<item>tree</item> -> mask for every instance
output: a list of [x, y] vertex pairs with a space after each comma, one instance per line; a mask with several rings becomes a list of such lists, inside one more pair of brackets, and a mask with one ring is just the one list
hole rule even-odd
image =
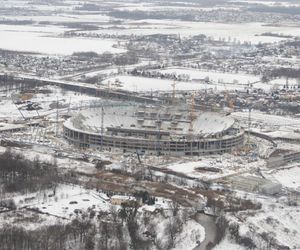
[[120, 209], [118, 214], [122, 221], [122, 225], [123, 223], [127, 218], [127, 214], [126, 205], [125, 207], [123, 203], [121, 208], [122, 209]]
[[226, 230], [228, 226], [228, 222], [224, 216], [219, 216], [221, 217], [218, 217], [216, 221], [217, 231], [217, 237], [216, 241], [219, 242], [224, 238], [226, 231]]
[[100, 241], [99, 243], [100, 249], [106, 250], [104, 249], [109, 249], [108, 246], [108, 240], [110, 236], [110, 230], [109, 223], [104, 221], [100, 223], [99, 227], [100, 237]]
[[239, 224], [237, 223], [233, 223], [229, 225], [229, 230], [232, 240], [233, 238], [236, 242], [238, 240], [239, 234]]
[[182, 231], [183, 225], [181, 220], [177, 217], [170, 217], [168, 223], [167, 223], [164, 231], [166, 235], [168, 238], [168, 246], [167, 246], [169, 249], [174, 247], [175, 246], [175, 242], [176, 236], [178, 233]]
[[252, 239], [248, 237], [240, 237], [238, 243], [244, 246], [248, 249], [251, 250], [256, 248], [256, 246]]
[[170, 202], [170, 208], [172, 212], [173, 217], [174, 216], [177, 216], [179, 209], [179, 204], [175, 201], [172, 200], [171, 204]]
[[85, 243], [85, 250], [94, 250], [95, 246], [95, 231], [91, 232], [90, 231], [86, 238]]

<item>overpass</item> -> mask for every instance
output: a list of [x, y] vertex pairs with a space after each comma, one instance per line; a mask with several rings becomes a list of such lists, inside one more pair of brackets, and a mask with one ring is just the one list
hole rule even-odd
[[0, 86], [3, 82], [5, 78], [6, 81], [13, 81], [17, 83], [22, 83], [22, 85], [30, 84], [34, 86], [41, 85], [53, 85], [58, 86], [65, 89], [90, 95], [99, 97], [110, 98], [119, 100], [132, 101], [143, 103], [157, 103], [158, 100], [146, 97], [140, 95], [136, 92], [132, 92], [123, 90], [112, 90], [106, 87], [102, 87], [96, 86], [92, 84], [77, 82], [45, 78], [34, 76], [18, 74], [16, 75], [6, 74], [0, 73]]

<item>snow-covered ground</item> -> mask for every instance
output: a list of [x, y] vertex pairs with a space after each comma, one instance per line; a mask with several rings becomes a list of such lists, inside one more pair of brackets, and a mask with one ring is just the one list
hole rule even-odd
[[191, 250], [195, 248], [196, 244], [197, 241], [201, 242], [204, 240], [205, 236], [205, 231], [204, 227], [200, 225], [200, 224], [193, 220], [189, 220], [183, 227], [182, 233], [177, 237], [176, 241], [177, 243], [174, 249], [175, 250], [183, 250], [181, 249]]
[[274, 178], [284, 186], [287, 187], [300, 190], [300, 166], [295, 164], [297, 166], [287, 167], [282, 169], [274, 170], [271, 174], [272, 177]]
[[[272, 115], [257, 111], [251, 111], [251, 127], [254, 128], [261, 124], [265, 125], [263, 127], [266, 131], [271, 127], [277, 126], [276, 127], [276, 128], [280, 127], [291, 128], [299, 128], [300, 124], [300, 119], [298, 118], [286, 116], [278, 115]], [[245, 121], [249, 118], [249, 113], [250, 112], [247, 111], [243, 112], [234, 112], [231, 114], [234, 118]], [[267, 125], [268, 127], [265, 126]]]
[[[211, 180], [221, 178], [229, 175], [241, 173], [244, 171], [249, 171], [259, 166], [264, 167], [266, 163], [262, 160], [253, 162], [249, 162], [242, 157], [236, 156], [229, 154], [224, 154], [221, 156], [204, 156], [197, 160], [195, 159], [182, 159], [179, 161], [172, 163], [159, 165], [158, 167], [167, 168], [173, 171], [184, 174], [190, 177], [198, 178], [204, 180]], [[212, 168], [218, 172], [206, 170], [203, 168]]]
[[[189, 81], [176, 81], [176, 90], [191, 90], [189, 91], [197, 90], [210, 89], [216, 92], [219, 91], [235, 90], [244, 91], [248, 89], [251, 82], [253, 89], [262, 89], [266, 91], [269, 91], [279, 86], [282, 86], [286, 83], [281, 79], [275, 80], [269, 83], [262, 83], [259, 76], [249, 75], [241, 73], [237, 74], [231, 73], [224, 73], [209, 71], [204, 71], [185, 68], [171, 68], [163, 70], [159, 72], [180, 75], [185, 75], [189, 76]], [[172, 91], [173, 87], [174, 81], [165, 79], [155, 78], [139, 77], [127, 75], [120, 75], [106, 78], [102, 83], [107, 86], [110, 84], [111, 88], [117, 88], [126, 90], [139, 92], [160, 91]], [[121, 82], [122, 86], [116, 87], [112, 86], [114, 82]], [[209, 84], [204, 82], [205, 79], [210, 80]]]
[[[117, 88], [126, 90], [139, 92], [162, 91], [172, 91], [173, 87], [174, 81], [170, 80], [154, 78], [138, 77], [134, 76], [122, 75], [106, 78], [102, 83], [106, 85], [116, 82], [120, 81], [122, 86]], [[215, 91], [233, 90], [237, 89], [238, 90], [244, 90], [249, 87], [247, 85], [243, 86], [236, 83], [228, 83], [226, 84], [218, 82], [213, 82], [210, 84], [201, 83], [196, 81], [187, 82], [181, 81], [176, 81], [176, 90], [189, 90], [191, 91], [196, 90], [211, 89]], [[205, 72], [202, 76], [213, 75], [214, 73]], [[231, 79], [239, 79], [239, 75], [232, 75]], [[249, 80], [254, 79], [250, 75]], [[218, 79], [218, 76], [215, 76], [214, 79]]]
[[288, 1], [280, 1], [258, 0], [230, 0], [230, 2], [246, 3], [255, 4], [270, 6], [278, 7], [282, 6], [283, 7], [295, 7], [300, 5], [294, 1], [291, 1], [291, 2], [287, 0]]
[[283, 245], [287, 245], [292, 249], [300, 249], [299, 225], [300, 221], [299, 212], [299, 207], [290, 206], [285, 206], [281, 204], [277, 205], [267, 203], [269, 202], [264, 201], [263, 205], [263, 209], [256, 212], [254, 216], [245, 215], [244, 219], [244, 223], [241, 225], [240, 232], [245, 232], [249, 231], [248, 226], [251, 225], [257, 233], [266, 232], [271, 235], [273, 235], [275, 239]]
[[110, 19], [110, 17], [106, 15], [96, 14], [82, 14], [78, 15], [69, 13], [57, 13], [49, 12], [53, 14], [49, 15], [45, 14], [46, 15], [28, 15], [26, 16], [22, 15], [6, 16], [7, 21], [8, 20], [24, 20], [38, 22], [49, 22], [53, 24], [57, 23], [57, 24], [61, 25], [64, 23], [74, 23], [78, 22], [85, 23], [90, 23], [90, 22], [102, 24], [108, 22]]
[[41, 212], [60, 217], [67, 218], [71, 218], [76, 216], [76, 211], [87, 212], [89, 208], [92, 209], [92, 208], [96, 211], [108, 211], [111, 205], [108, 201], [102, 198], [102, 197], [106, 195], [93, 191], [87, 190], [79, 186], [70, 186], [62, 185], [55, 191], [55, 195], [52, 197], [43, 196], [39, 203], [30, 205], [31, 208], [37, 209]]
[[[147, 19], [143, 20], [127, 22], [126, 27], [119, 29], [107, 29], [95, 31], [100, 34], [129, 35], [137, 35], [170, 34], [179, 35], [185, 37], [194, 36], [203, 34], [216, 40], [220, 39], [224, 39], [239, 42], [250, 42], [254, 44], [263, 43], [272, 43], [278, 41], [285, 40], [285, 38], [264, 36], [260, 36], [260, 34], [267, 32], [284, 34], [285, 35], [290, 35], [299, 36], [300, 32], [298, 27], [286, 25], [278, 26], [270, 26], [263, 23], [231, 23], [233, 24], [225, 23], [201, 22], [190, 22], [174, 20], [153, 20]], [[131, 28], [131, 25], [142, 22], [146, 22], [138, 28], [136, 27]], [[148, 24], [153, 25], [167, 26], [164, 28], [160, 27], [154, 28], [149, 28]]]
[[166, 69], [160, 70], [161, 73], [166, 73], [179, 75], [183, 74], [189, 76], [190, 80], [205, 79], [218, 83], [222, 84], [223, 83], [240, 84], [244, 85], [260, 81], [260, 77], [258, 76], [242, 74], [226, 73], [207, 71], [198, 70], [185, 68], [170, 68]]
[[[265, 196], [257, 194], [254, 194], [237, 191], [236, 196], [253, 201], [253, 202], [262, 204], [262, 208], [258, 210], [247, 210], [234, 213], [227, 213], [226, 216], [231, 223], [234, 222], [239, 224], [239, 234], [242, 236], [251, 237], [256, 245], [263, 247], [260, 249], [267, 249], [266, 244], [261, 238], [259, 234], [265, 233], [270, 237], [272, 237], [281, 245], [290, 247], [290, 249], [300, 249], [300, 236], [299, 238], [300, 230], [299, 225], [300, 221], [299, 212], [299, 206], [289, 205], [287, 195], [282, 195], [279, 197]], [[221, 246], [229, 244], [231, 240], [225, 239]], [[232, 247], [232, 249], [240, 249]], [[239, 248], [242, 249], [246, 248]]]
[[54, 33], [52, 27], [30, 27], [28, 30], [28, 26], [23, 27], [19, 26], [7, 27], [7, 25], [0, 25], [0, 49], [3, 49], [17, 51], [34, 52], [44, 54], [69, 55], [75, 52], [88, 52], [92, 51], [98, 53], [110, 52], [111, 53], [121, 53], [126, 51], [120, 48], [115, 48], [112, 46], [118, 43], [114, 40], [109, 40], [86, 38], [68, 38], [58, 37], [59, 33], [56, 32], [61, 30], [54, 27]]
[[[141, 92], [156, 91], [170, 91], [173, 89], [172, 84], [175, 82], [171, 80], [166, 80], [154, 78], [139, 77], [123, 75], [120, 75], [120, 76], [109, 78], [103, 81], [103, 84], [108, 85], [109, 82], [114, 83], [117, 79], [121, 82], [122, 86], [120, 88], [125, 90]], [[187, 82], [177, 82], [176, 87], [177, 90], [193, 90], [204, 89], [205, 85], [203, 84]]]
[[217, 245], [212, 249], [214, 250], [245, 250], [245, 248], [233, 242], [227, 237], [225, 238]]
[[[65, 107], [58, 110], [60, 111], [58, 112], [71, 110], [75, 108], [79, 109], [82, 107], [88, 106], [92, 103], [99, 101], [99, 98], [93, 97], [86, 95], [82, 95], [76, 92], [62, 90], [61, 88], [52, 86], [47, 86], [45, 87], [41, 87], [40, 90], [46, 90], [52, 92], [48, 94], [38, 93], [34, 94], [31, 99], [28, 100], [34, 103], [38, 103], [42, 109], [35, 111], [36, 110], [30, 111], [23, 109], [21, 111], [25, 118], [37, 117], [39, 116], [52, 114], [56, 113], [56, 108], [50, 107], [50, 105], [56, 105], [57, 99], [59, 102], [59, 107]], [[7, 118], [11, 120], [18, 119], [22, 119], [20, 112], [16, 106], [14, 105], [12, 100], [17, 101], [18, 97], [22, 97], [17, 93], [10, 92], [5, 95], [7, 96], [0, 97], [0, 103], [1, 107], [0, 112], [0, 119]], [[17, 107], [21, 108], [22, 104]]]
[[[262, 112], [256, 111], [251, 111], [251, 129], [252, 131], [264, 134], [274, 139], [274, 140], [278, 140], [282, 138], [295, 140], [296, 139], [300, 140], [300, 118], [296, 117], [277, 115], [267, 114]], [[249, 114], [248, 110], [244, 112], [235, 112], [231, 113], [232, 117], [238, 119], [246, 128], [248, 123]], [[295, 151], [300, 149], [297, 143], [292, 145], [294, 146], [288, 148]], [[282, 143], [278, 143], [278, 147], [284, 147], [289, 145]]]

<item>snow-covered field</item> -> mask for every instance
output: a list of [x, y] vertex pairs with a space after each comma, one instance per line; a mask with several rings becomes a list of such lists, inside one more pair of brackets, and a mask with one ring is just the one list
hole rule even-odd
[[13, 20], [24, 20], [38, 22], [46, 22], [57, 23], [61, 26], [61, 23], [73, 23], [81, 21], [79, 22], [87, 23], [91, 22], [101, 24], [106, 23], [110, 20], [109, 16], [98, 14], [82, 14], [78, 15], [74, 14], [66, 13], [65, 14], [52, 12], [52, 14], [50, 15], [25, 15], [27, 16], [21, 15], [7, 16], [6, 19]]
[[300, 190], [300, 166], [298, 165], [297, 165], [293, 167], [276, 170], [270, 175], [274, 178], [284, 186], [290, 188]]
[[[93, 24], [100, 28], [100, 30], [93, 30], [92, 33], [116, 35], [128, 35], [179, 34], [183, 37], [193, 36], [203, 34], [216, 40], [221, 39], [229, 40], [236, 43], [250, 42], [254, 44], [263, 43], [271, 43], [287, 39], [281, 37], [261, 36], [261, 34], [267, 32], [287, 35], [300, 36], [300, 30], [298, 26], [287, 24], [275, 25], [273, 26], [266, 23], [225, 23], [203, 22], [190, 22], [178, 20], [155, 20], [149, 19], [134, 21], [128, 20], [115, 26], [110, 21], [115, 20], [104, 13], [98, 14], [92, 13], [72, 13], [72, 9], [77, 6], [80, 6], [80, 2], [69, 2], [64, 5], [36, 5], [34, 9], [41, 12], [34, 15], [28, 12], [28, 15], [21, 15], [17, 12], [12, 16], [0, 15], [0, 19], [11, 20], [28, 20], [36, 22], [50, 22], [49, 25], [0, 25], [0, 48], [2, 49], [50, 54], [67, 55], [77, 52], [93, 51], [98, 53], [102, 53], [108, 51], [112, 53], [121, 53], [125, 51], [123, 48], [118, 48], [112, 47], [119, 41], [105, 39], [79, 38], [63, 38], [57, 36], [65, 31], [71, 31], [72, 29], [62, 27], [63, 23], [82, 23]], [[145, 10], [154, 11], [163, 7], [152, 3], [133, 3], [115, 2], [111, 5], [122, 10]], [[25, 9], [29, 8], [26, 4], [21, 1], [2, 1], [3, 6], [18, 6]], [[184, 6], [176, 7], [175, 5], [174, 10], [186, 9]], [[211, 10], [214, 8], [201, 8], [205, 10]], [[91, 32], [79, 30], [81, 32]], [[119, 3], [120, 7], [116, 7]]]
[[[39, 89], [44, 90], [51, 91], [51, 93], [47, 94], [40, 93], [34, 94], [30, 100], [33, 103], [38, 103], [42, 109], [35, 111], [36, 110], [30, 111], [20, 108], [25, 105], [18, 105], [21, 111], [25, 118], [29, 118], [52, 114], [54, 116], [56, 112], [56, 108], [49, 105], [56, 105], [57, 99], [59, 102], [59, 106], [63, 107], [65, 108], [59, 109], [59, 112], [64, 111], [72, 110], [74, 108], [80, 109], [82, 107], [89, 106], [92, 102], [100, 101], [99, 98], [89, 96], [80, 94], [75, 92], [62, 90], [61, 88], [57, 87], [50, 86], [46, 86], [45, 88], [42, 87]], [[18, 109], [13, 103], [12, 99], [14, 95], [17, 98], [13, 101], [17, 101], [18, 93], [11, 92], [6, 94], [6, 96], [0, 97], [0, 103], [1, 107], [0, 112], [0, 118], [12, 120], [17, 119], [22, 119], [22, 115], [20, 113]]]
[[[166, 167], [176, 172], [183, 173], [191, 177], [194, 177], [206, 180], [209, 179], [217, 178], [230, 174], [234, 173], [234, 171], [229, 169], [231, 167], [227, 164], [231, 164], [220, 159], [210, 159], [204, 158], [203, 160], [191, 162], [179, 163], [171, 164], [167, 166]], [[204, 167], [213, 167], [219, 170], [220, 172], [198, 171], [197, 172], [197, 168], [202, 168]]]
[[[263, 23], [251, 23], [231, 24], [207, 22], [191, 22], [168, 20], [151, 20], [147, 19], [145, 20], [128, 22], [124, 28], [126, 29], [108, 29], [96, 31], [96, 33], [103, 34], [126, 35], [136, 35], [171, 34], [177, 35], [179, 34], [183, 37], [195, 36], [198, 35], [203, 34], [216, 40], [220, 39], [224, 39], [228, 40], [230, 36], [231, 41], [242, 42], [250, 42], [254, 44], [263, 43], [272, 43], [278, 41], [285, 40], [285, 38], [262, 36], [259, 35], [266, 32], [277, 33], [288, 35], [300, 36], [300, 28], [287, 25], [277, 26], [269, 26]], [[140, 27], [131, 27], [131, 25], [142, 22], [146, 22], [145, 26], [140, 24]], [[167, 26], [164, 28], [159, 27], [155, 28], [149, 28], [148, 24], [153, 25]]]
[[[108, 85], [108, 82], [114, 83], [117, 79], [122, 83], [122, 87], [119, 87], [122, 89], [132, 91], [143, 92], [154, 91], [152, 92], [159, 91], [170, 91], [173, 89], [172, 84], [175, 82], [171, 80], [166, 80], [154, 78], [139, 77], [123, 75], [120, 75], [120, 76], [109, 78], [103, 81], [103, 84]], [[193, 90], [204, 89], [205, 85], [203, 84], [187, 82], [177, 82], [176, 87], [177, 90]]]
[[[229, 175], [241, 173], [241, 172], [253, 169], [259, 166], [262, 167], [265, 165], [264, 161], [248, 162], [243, 158], [238, 156], [234, 156], [230, 154], [225, 154], [221, 156], [205, 156], [198, 160], [188, 159], [182, 160], [174, 163], [166, 164], [159, 165], [159, 167], [166, 168], [179, 173], [182, 173], [190, 177], [198, 178], [204, 180], [211, 180], [221, 178]], [[203, 168], [212, 168], [219, 172], [217, 172], [206, 170]]]
[[33, 52], [37, 53], [46, 54], [69, 55], [75, 52], [87, 52], [92, 51], [98, 53], [110, 52], [111, 53], [121, 53], [126, 51], [120, 48], [114, 48], [113, 45], [118, 43], [117, 41], [109, 40], [86, 38], [63, 38], [58, 36], [60, 31], [65, 29], [45, 26], [14, 26], [0, 25], [0, 49], [3, 49], [17, 51]]
[[267, 232], [269, 235], [274, 237], [280, 244], [289, 246], [292, 249], [300, 249], [299, 225], [300, 221], [299, 212], [299, 207], [292, 206], [288, 206], [284, 204], [274, 204], [274, 201], [264, 200], [263, 203], [263, 208], [251, 216], [245, 212], [244, 215], [238, 216], [244, 221], [240, 228], [240, 233], [245, 234], [249, 231], [249, 226], [257, 233]]
[[30, 205], [31, 208], [37, 209], [41, 212], [60, 217], [66, 218], [70, 218], [76, 215], [76, 211], [80, 210], [84, 212], [88, 211], [88, 208], [92, 208], [96, 211], [108, 211], [111, 206], [109, 202], [102, 198], [106, 196], [105, 194], [98, 193], [94, 191], [90, 191], [83, 188], [79, 186], [70, 186], [62, 185], [55, 191], [55, 195], [52, 197], [46, 196], [42, 197], [40, 203]]
[[[117, 88], [126, 90], [139, 92], [162, 91], [172, 91], [173, 87], [174, 81], [170, 80], [155, 78], [138, 77], [134, 76], [122, 75], [106, 78], [102, 83], [106, 85], [110, 82], [110, 84], [120, 81], [122, 86]], [[191, 91], [196, 90], [211, 89], [215, 91], [234, 90], [245, 90], [248, 86], [238, 85], [237, 83], [231, 84], [226, 84], [218, 82], [209, 84], [202, 83], [195, 81], [188, 82], [180, 81], [176, 81], [176, 90], [182, 90]], [[230, 79], [239, 79], [239, 75], [235, 75]], [[212, 75], [212, 79], [218, 79], [218, 76], [214, 77]], [[208, 75], [211, 73], [205, 73], [203, 75]]]
[[[268, 91], [286, 83], [281, 79], [275, 80], [269, 83], [264, 83], [260, 82], [260, 76], [248, 75], [244, 74], [224, 73], [209, 71], [204, 71], [185, 68], [168, 68], [170, 69], [160, 70], [161, 73], [165, 73], [177, 75], [185, 75], [189, 76], [189, 81], [176, 81], [176, 90], [197, 90], [210, 89], [214, 91], [220, 91], [235, 90], [244, 91], [248, 89], [251, 82], [253, 89], [261, 89]], [[112, 84], [119, 81], [122, 83], [121, 89], [138, 92], [159, 91], [172, 91], [174, 81], [165, 79], [141, 77], [126, 75], [119, 75], [105, 79], [102, 83], [108, 86], [108, 83]], [[204, 80], [209, 80], [209, 83], [204, 83]]]
[[300, 5], [294, 1], [291, 2], [287, 1], [278, 1], [260, 0], [230, 0], [230, 2], [248, 3], [253, 4], [257, 4], [269, 6], [280, 7], [278, 6], [287, 7], [295, 7]]
[[226, 238], [221, 241], [218, 245], [213, 248], [213, 250], [245, 250], [245, 248], [237, 244], [232, 242], [227, 236]]
[[181, 250], [183, 249], [190, 250], [194, 249], [196, 241], [202, 242], [204, 240], [205, 236], [205, 228], [195, 221], [191, 220], [189, 220], [184, 226], [181, 234], [176, 238], [177, 243], [174, 249], [175, 250]]
[[179, 75], [188, 75], [190, 80], [197, 80], [201, 79], [202, 80], [207, 79], [207, 80], [222, 84], [222, 83], [227, 84], [240, 84], [245, 85], [250, 83], [254, 83], [260, 81], [260, 77], [258, 76], [242, 74], [226, 73], [207, 71], [197, 70], [185, 68], [167, 68], [169, 69], [160, 70], [161, 73], [165, 73]]

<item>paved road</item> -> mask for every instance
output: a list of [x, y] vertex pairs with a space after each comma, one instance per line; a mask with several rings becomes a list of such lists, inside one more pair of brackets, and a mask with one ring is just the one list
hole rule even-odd
[[200, 214], [197, 214], [196, 221], [202, 225], [205, 229], [205, 238], [203, 242], [201, 242], [200, 246], [195, 247], [194, 250], [206, 250], [206, 247], [209, 242], [214, 242], [216, 235], [216, 226], [214, 220], [215, 219], [211, 216], [206, 215], [201, 213], [202, 214], [198, 213]]

